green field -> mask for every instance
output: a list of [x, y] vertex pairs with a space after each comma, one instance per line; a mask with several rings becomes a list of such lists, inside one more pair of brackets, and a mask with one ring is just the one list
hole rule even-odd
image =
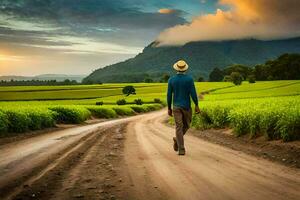
[[[19, 132], [25, 132], [29, 130], [35, 130], [53, 126], [57, 123], [81, 123], [92, 117], [103, 118], [114, 118], [120, 116], [124, 116], [133, 115], [137, 113], [160, 109], [165, 103], [167, 84], [163, 83], [136, 83], [132, 84], [114, 84], [92, 85], [68, 86], [36, 86], [0, 87], [0, 132], [4, 135]], [[235, 135], [240, 135], [250, 133], [251, 136], [264, 135], [270, 139], [276, 139], [281, 138], [287, 141], [299, 138], [300, 116], [300, 81], [265, 81], [252, 84], [245, 82], [240, 86], [235, 86], [231, 83], [225, 82], [206, 82], [196, 83], [196, 87], [200, 97], [200, 107], [203, 111], [201, 115], [194, 115], [193, 126], [199, 129], [214, 128], [233, 127]], [[122, 88], [127, 85], [134, 85], [137, 94], [126, 97], [122, 94]], [[116, 105], [116, 101], [120, 99], [125, 99], [128, 105], [120, 106]], [[134, 99], [143, 99], [144, 105], [134, 105]], [[161, 99], [162, 104], [153, 102], [155, 98]], [[103, 102], [103, 106], [96, 106], [96, 102]]]
[[240, 86], [236, 86], [217, 90], [205, 95], [203, 100], [200, 104], [202, 108], [202, 112], [201, 115], [193, 115], [193, 126], [199, 129], [232, 127], [237, 136], [248, 134], [252, 137], [260, 136], [262, 135], [269, 139], [282, 139], [285, 141], [295, 140], [300, 138], [300, 81], [273, 81], [271, 82], [258, 82], [254, 84], [244, 83]]

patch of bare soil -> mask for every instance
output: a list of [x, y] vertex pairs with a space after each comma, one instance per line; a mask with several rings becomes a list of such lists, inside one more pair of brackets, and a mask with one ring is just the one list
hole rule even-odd
[[252, 139], [247, 135], [241, 137], [237, 137], [233, 135], [231, 129], [212, 129], [201, 131], [192, 129], [188, 131], [195, 136], [210, 142], [228, 147], [234, 150], [242, 151], [242, 152], [259, 157], [279, 163], [287, 166], [292, 167], [300, 168], [300, 141], [288, 142], [284, 142], [280, 140], [271, 141], [267, 141], [264, 137], [260, 137]]
[[36, 177], [32, 184], [24, 184], [17, 194], [15, 194], [12, 199], [66, 199], [116, 199], [120, 192], [118, 185], [122, 185], [122, 180], [119, 175], [120, 167], [119, 168], [122, 157], [123, 143], [124, 137], [123, 135], [125, 124], [106, 129], [104, 131], [95, 133], [69, 154], [53, 162], [54, 166], [49, 165], [48, 168], [40, 177]]

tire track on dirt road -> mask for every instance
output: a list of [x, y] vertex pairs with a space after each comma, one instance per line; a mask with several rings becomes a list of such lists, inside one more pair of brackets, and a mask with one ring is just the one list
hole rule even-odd
[[[43, 198], [47, 199], [53, 195], [52, 193], [56, 191], [55, 185], [59, 185], [60, 179], [65, 172], [58, 169], [68, 166], [68, 162], [74, 164], [65, 170], [67, 171], [77, 165], [73, 160], [79, 160], [89, 151], [87, 150], [95, 145], [103, 147], [106, 145], [101, 145], [105, 141], [107, 144], [111, 144], [107, 140], [113, 137], [103, 138], [102, 135], [109, 135], [109, 133], [117, 133], [119, 129], [130, 120], [133, 120], [141, 116], [132, 117], [114, 120], [85, 126], [81, 126], [54, 132], [30, 138], [0, 146], [0, 199], [11, 199], [16, 196], [24, 198], [30, 193], [36, 198], [38, 194], [37, 193], [40, 189], [42, 184], [47, 187], [47, 192], [42, 188]], [[104, 154], [112, 148], [108, 148], [106, 149], [102, 149]], [[51, 180], [59, 180], [57, 182]], [[56, 179], [54, 175], [56, 172]], [[101, 137], [104, 141], [100, 140]]]

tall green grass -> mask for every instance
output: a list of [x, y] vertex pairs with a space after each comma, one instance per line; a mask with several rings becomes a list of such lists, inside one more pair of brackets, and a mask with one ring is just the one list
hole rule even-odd
[[232, 127], [235, 135], [238, 136], [248, 134], [252, 137], [256, 137], [262, 135], [269, 139], [282, 139], [285, 141], [295, 140], [300, 138], [300, 99], [299, 95], [294, 97], [278, 97], [240, 100], [220, 101], [202, 102], [202, 111], [200, 115], [194, 115], [192, 125], [198, 129], [217, 128]]
[[53, 127], [55, 124], [55, 116], [57, 116], [57, 113], [49, 110], [45, 108], [42, 108], [38, 107], [33, 110], [27, 107], [26, 108], [16, 107], [14, 108], [4, 108], [0, 109], [0, 133], [4, 134], [9, 132], [20, 133], [25, 132], [31, 130], [39, 130], [44, 128]]
[[0, 108], [0, 135], [3, 136], [9, 135], [11, 133], [21, 133], [29, 131], [38, 130], [50, 127], [54, 127], [56, 123], [66, 123], [77, 124], [82, 123], [93, 116], [93, 117], [98, 118], [115, 118], [119, 116], [129, 116], [143, 112], [146, 112], [162, 108], [162, 105], [158, 104], [145, 104], [143, 105], [106, 106], [84, 105], [72, 105], [46, 106], [36, 105], [33, 110], [31, 106], [13, 106], [13, 105]]
[[83, 107], [79, 106], [52, 106], [54, 107], [49, 107], [49, 109], [56, 112], [57, 113], [56, 117], [56, 121], [60, 123], [69, 123], [76, 124], [84, 122], [86, 120], [91, 117], [91, 112], [87, 109]]
[[114, 109], [100, 106], [86, 106], [87, 109], [91, 112], [94, 117], [101, 118], [113, 118], [117, 117], [117, 114]]

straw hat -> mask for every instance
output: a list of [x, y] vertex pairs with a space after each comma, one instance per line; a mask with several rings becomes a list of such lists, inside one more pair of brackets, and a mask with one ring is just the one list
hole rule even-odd
[[184, 60], [180, 60], [176, 62], [173, 66], [173, 68], [177, 71], [182, 72], [187, 70], [188, 69], [188, 65]]

